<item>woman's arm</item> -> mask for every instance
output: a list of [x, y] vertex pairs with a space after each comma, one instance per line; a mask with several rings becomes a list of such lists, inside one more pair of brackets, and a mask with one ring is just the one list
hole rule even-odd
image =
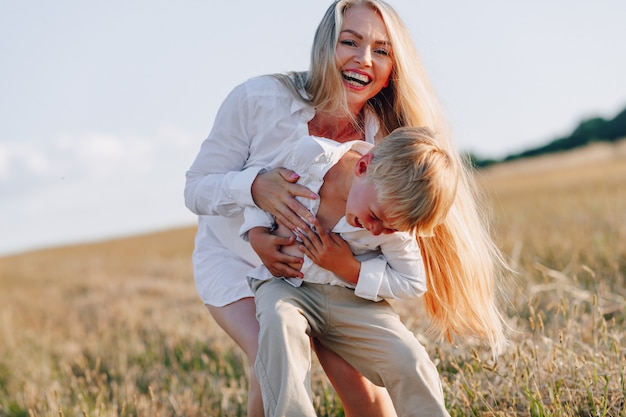
[[[317, 196], [308, 189], [296, 183], [298, 176], [292, 171], [280, 168], [258, 174], [263, 163], [256, 163], [259, 157], [258, 152], [270, 151], [281, 145], [283, 138], [272, 137], [268, 125], [259, 130], [259, 125], [272, 123], [272, 107], [255, 96], [249, 97], [246, 82], [234, 88], [220, 106], [210, 133], [203, 143], [199, 152], [187, 173], [184, 193], [186, 206], [194, 213], [200, 215], [218, 215], [229, 217], [239, 214], [243, 207], [256, 205], [273, 215], [277, 220], [292, 229], [304, 223], [298, 215], [307, 216], [308, 210], [293, 197], [316, 198]], [[291, 131], [277, 133], [277, 135], [290, 135]]]
[[248, 100], [244, 83], [238, 86], [229, 94], [220, 107], [216, 116], [211, 132], [202, 144], [199, 152], [187, 173], [184, 194], [186, 206], [194, 213], [200, 215], [218, 215], [230, 217], [239, 213], [245, 205], [254, 205], [250, 192], [251, 185], [258, 172], [259, 168], [252, 168], [244, 169], [249, 156], [251, 142], [253, 138], [249, 131], [248, 122]]
[[[267, 100], [268, 96], [248, 95], [247, 83], [238, 86], [229, 94], [220, 107], [210, 134], [203, 143], [199, 153], [187, 173], [184, 193], [186, 206], [197, 215], [217, 215], [231, 217], [241, 213], [242, 209], [257, 204], [291, 229], [306, 223], [297, 214], [308, 215], [308, 210], [296, 200], [295, 195], [307, 198], [316, 197], [306, 187], [296, 184], [297, 178], [292, 171], [280, 169], [259, 173], [265, 159], [265, 151], [270, 152], [280, 146], [283, 140], [273, 135], [273, 127], [268, 125], [275, 109]], [[281, 270], [285, 276], [296, 276], [293, 269], [281, 264], [281, 257], [273, 247], [289, 244], [289, 239], [266, 234], [260, 234], [251, 244], [265, 265], [272, 271]], [[278, 131], [277, 135], [290, 135], [290, 130]]]

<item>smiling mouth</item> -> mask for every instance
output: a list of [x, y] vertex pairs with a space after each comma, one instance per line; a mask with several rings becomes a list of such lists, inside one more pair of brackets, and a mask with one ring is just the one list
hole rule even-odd
[[370, 83], [371, 81], [370, 77], [366, 75], [350, 71], [342, 71], [342, 76], [348, 83], [352, 85], [361, 87], [366, 85]]
[[354, 220], [355, 225], [360, 228], [365, 228], [360, 222], [358, 218], [355, 217]]

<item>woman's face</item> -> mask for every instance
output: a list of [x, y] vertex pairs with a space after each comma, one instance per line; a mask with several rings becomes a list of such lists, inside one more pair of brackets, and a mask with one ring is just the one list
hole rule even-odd
[[383, 87], [387, 85], [393, 66], [392, 51], [384, 22], [378, 13], [371, 8], [364, 5], [352, 7], [345, 11], [343, 24], [340, 32], [335, 55], [338, 68], [341, 72], [350, 110], [354, 113], [359, 112], [367, 100], [379, 93]]

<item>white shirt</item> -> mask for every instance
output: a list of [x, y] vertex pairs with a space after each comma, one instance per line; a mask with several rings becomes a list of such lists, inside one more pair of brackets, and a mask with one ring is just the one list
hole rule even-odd
[[[426, 275], [417, 240], [412, 234], [400, 232], [375, 236], [365, 229], [351, 226], [343, 216], [334, 227], [332, 231], [339, 234], [349, 245], [356, 259], [361, 262], [359, 277], [356, 285], [343, 280], [332, 272], [320, 267], [305, 256], [301, 271], [304, 276], [303, 280], [291, 277], [286, 280], [298, 287], [303, 281], [320, 284], [327, 284], [354, 288], [356, 296], [375, 301], [386, 299], [411, 299], [421, 296], [426, 290]], [[281, 167], [297, 170], [300, 175], [298, 183], [318, 193], [329, 169], [337, 163], [345, 153], [352, 149], [362, 154], [367, 153], [373, 145], [362, 141], [339, 143], [328, 139], [305, 136], [293, 145], [285, 149], [266, 169]], [[239, 233], [245, 238], [249, 230], [256, 226], [269, 226], [274, 222], [269, 214], [258, 208], [249, 206], [245, 208], [244, 216], [245, 220]], [[265, 280], [274, 278], [265, 266], [261, 265], [250, 272], [249, 276], [256, 279]], [[296, 197], [316, 215], [320, 203], [319, 199], [312, 200]]]
[[[217, 306], [221, 306], [252, 295], [246, 281], [246, 272], [262, 263], [248, 243], [239, 238], [238, 231], [243, 221], [243, 207], [254, 205], [251, 193], [251, 185], [261, 167], [268, 165], [286, 146], [309, 134], [308, 123], [316, 114], [313, 107], [298, 99], [276, 78], [269, 76], [253, 78], [234, 88], [222, 104], [216, 116], [211, 132], [202, 144], [198, 155], [186, 174], [185, 204], [193, 212], [199, 215], [195, 249], [193, 255], [194, 275], [198, 292], [204, 303]], [[368, 115], [365, 126], [365, 141], [373, 143], [378, 136], [379, 125], [375, 117]]]

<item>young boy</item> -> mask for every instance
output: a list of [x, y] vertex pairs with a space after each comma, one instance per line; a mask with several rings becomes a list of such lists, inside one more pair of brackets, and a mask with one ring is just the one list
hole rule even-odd
[[[397, 412], [401, 416], [446, 416], [442, 390], [437, 372], [423, 347], [403, 324], [385, 299], [420, 297], [426, 290], [425, 271], [415, 235], [432, 235], [434, 227], [442, 222], [454, 200], [457, 174], [456, 168], [450, 157], [438, 147], [427, 128], [403, 128], [395, 131], [375, 147], [362, 141], [341, 144], [321, 138], [305, 137], [275, 160], [270, 168], [281, 166], [295, 170], [300, 174], [299, 183], [319, 192], [320, 200], [303, 200], [317, 217], [312, 229], [293, 231], [301, 243], [282, 249], [292, 254], [299, 249], [305, 254], [301, 270], [304, 279], [275, 279], [264, 266], [250, 272], [250, 285], [254, 292], [260, 329], [259, 346], [255, 368], [261, 384], [266, 416], [315, 416], [310, 387], [310, 336], [337, 353], [371, 381], [388, 389]], [[260, 229], [271, 225], [272, 219], [259, 209], [247, 208], [242, 233], [252, 239]], [[276, 234], [289, 233], [278, 226]]]

